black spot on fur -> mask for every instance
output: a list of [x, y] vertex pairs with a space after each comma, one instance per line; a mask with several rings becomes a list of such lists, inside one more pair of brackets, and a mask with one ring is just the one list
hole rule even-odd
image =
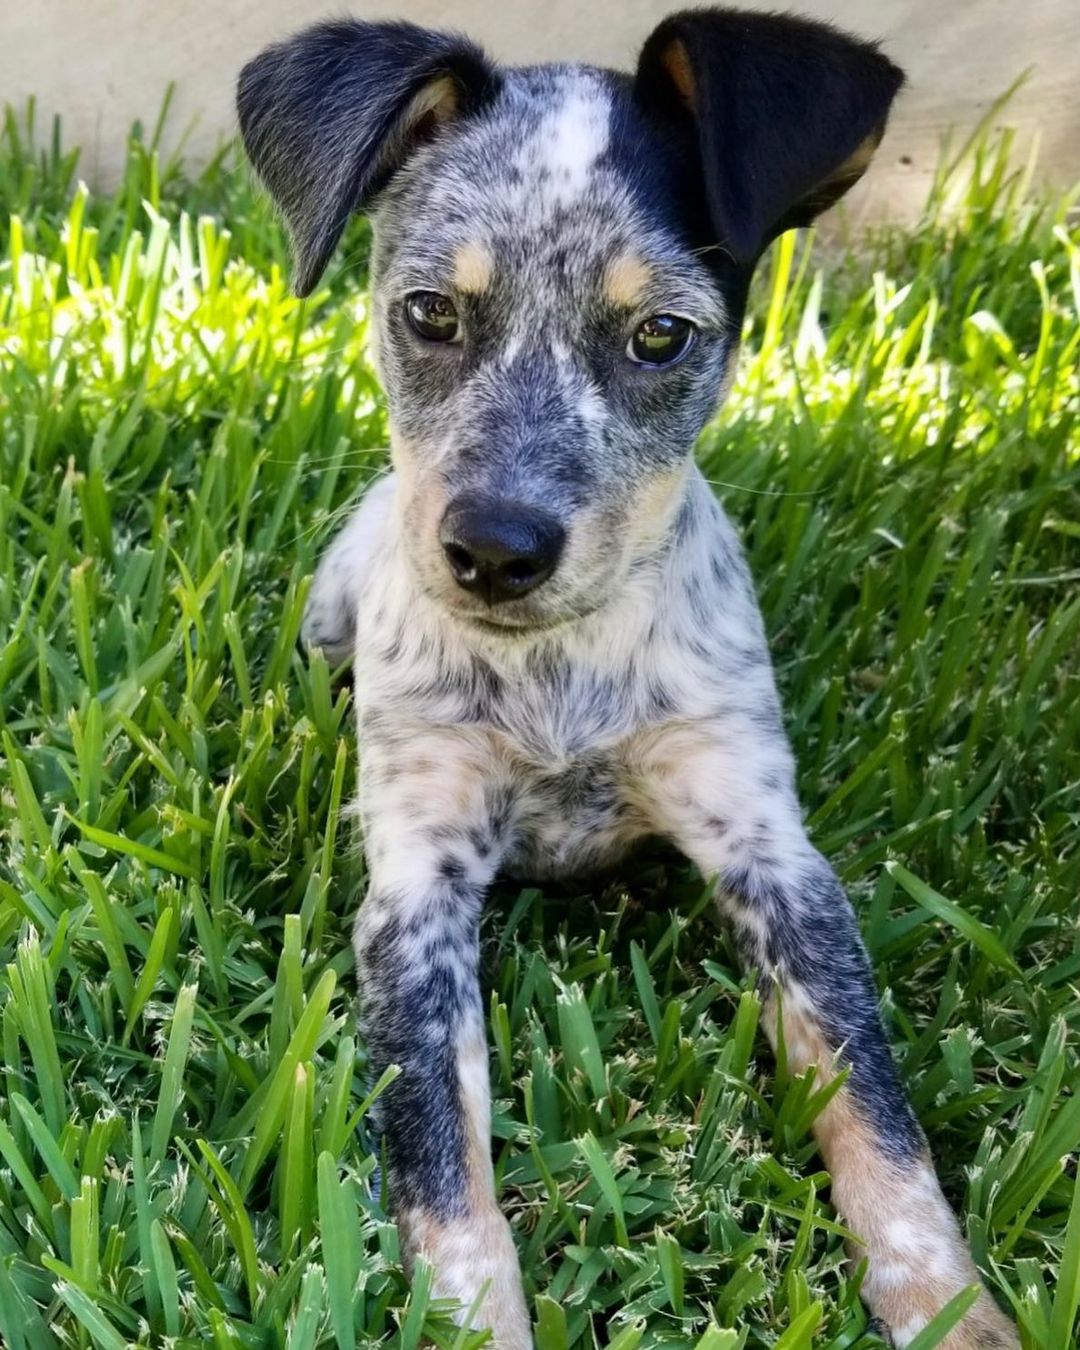
[[450, 881], [462, 881], [466, 875], [466, 868], [461, 859], [451, 855], [445, 855], [440, 860], [438, 866], [438, 874], [442, 879]]
[[[395, 1203], [418, 1207], [443, 1219], [467, 1213], [469, 1183], [465, 1118], [457, 1070], [458, 1038], [466, 1018], [482, 1024], [478, 976], [479, 896], [458, 882], [433, 883], [429, 901], [411, 902], [390, 894], [371, 895], [365, 903], [390, 914], [357, 944], [363, 1022], [374, 1072], [379, 1073], [394, 1063], [403, 1071], [384, 1093], [382, 1119], [390, 1168], [390, 1181]], [[403, 909], [410, 913], [407, 922], [398, 917]], [[365, 934], [362, 914], [359, 933]]]
[[821, 856], [810, 854], [796, 881], [779, 880], [781, 873], [771, 858], [726, 871], [723, 877], [723, 889], [765, 925], [764, 946], [757, 925], [736, 922], [736, 933], [749, 964], [763, 972], [765, 994], [771, 994], [770, 973], [796, 981], [812, 1002], [815, 1017], [826, 1040], [852, 1066], [848, 1086], [876, 1132], [882, 1148], [902, 1161], [913, 1161], [925, 1148], [925, 1139], [901, 1085], [881, 1022], [872, 973], [850, 904], [833, 872]]

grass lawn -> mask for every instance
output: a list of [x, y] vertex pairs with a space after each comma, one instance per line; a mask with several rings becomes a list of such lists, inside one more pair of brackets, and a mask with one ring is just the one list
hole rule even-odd
[[[307, 304], [289, 297], [282, 234], [228, 155], [192, 183], [137, 139], [116, 197], [89, 197], [56, 142], [31, 150], [23, 119], [9, 118], [0, 142], [0, 1088], [0, 1343], [11, 1350], [57, 1346], [347, 1347], [374, 1338], [471, 1350], [480, 1338], [456, 1330], [422, 1270], [410, 1289], [378, 1190], [364, 1051], [355, 1034], [350, 924], [364, 880], [347, 808], [354, 775], [349, 683], [297, 649], [296, 634], [315, 559], [338, 516], [382, 467], [386, 414], [364, 356], [364, 226], [352, 230], [344, 264]], [[1080, 233], [1060, 203], [1034, 197], [985, 149], [958, 217], [870, 239], [859, 254], [831, 259], [787, 235], [758, 286], [736, 393], [700, 446], [700, 459], [744, 533], [769, 627], [813, 835], [849, 884], [874, 961], [898, 1060], [986, 1279], [1021, 1322], [1026, 1350], [1071, 1347], [1080, 1291], [1080, 1004]], [[774, 1064], [759, 1026], [759, 1006], [696, 876], [659, 854], [607, 889], [499, 890], [486, 926], [498, 1184], [516, 1230], [541, 1350], [569, 1347], [873, 1347], [813, 1141], [814, 1085]]]

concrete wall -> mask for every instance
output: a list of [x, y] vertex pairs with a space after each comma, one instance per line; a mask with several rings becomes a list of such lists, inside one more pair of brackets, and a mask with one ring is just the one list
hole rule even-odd
[[[665, 12], [683, 6], [674, 0], [396, 0], [157, 0], [0, 0], [0, 100], [20, 104], [33, 93], [44, 118], [61, 113], [67, 143], [83, 145], [81, 172], [91, 183], [108, 184], [122, 163], [125, 132], [136, 116], [152, 125], [168, 81], [177, 85], [169, 127], [171, 142], [188, 130], [187, 153], [195, 164], [233, 131], [232, 86], [239, 65], [263, 44], [315, 18], [348, 11], [364, 17], [403, 16], [425, 24], [465, 29], [504, 60], [575, 59], [631, 67], [642, 40]], [[945, 128], [971, 129], [1001, 92], [1028, 69], [1033, 73], [1002, 116], [1018, 130], [1021, 147], [1040, 137], [1040, 171], [1063, 187], [1080, 179], [1080, 0], [780, 0], [762, 0], [761, 8], [788, 8], [823, 17], [885, 42], [890, 55], [907, 69], [910, 81], [874, 170], [853, 202], [854, 216], [905, 213], [922, 201]]]

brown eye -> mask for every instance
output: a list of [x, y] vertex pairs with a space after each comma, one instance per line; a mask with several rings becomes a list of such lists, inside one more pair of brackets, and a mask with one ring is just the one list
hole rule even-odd
[[673, 364], [684, 356], [691, 348], [697, 330], [689, 320], [670, 314], [659, 314], [646, 319], [633, 334], [627, 346], [627, 356], [636, 363], [649, 366], [665, 366]]
[[457, 341], [460, 331], [460, 321], [454, 304], [447, 296], [431, 291], [417, 291], [407, 296], [404, 303], [404, 311], [408, 323], [417, 334], [427, 341], [445, 343]]

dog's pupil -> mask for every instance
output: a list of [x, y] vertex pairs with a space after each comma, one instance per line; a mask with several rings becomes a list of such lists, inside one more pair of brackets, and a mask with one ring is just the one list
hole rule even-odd
[[650, 317], [639, 326], [631, 341], [631, 354], [636, 360], [650, 364], [664, 364], [674, 360], [686, 351], [693, 333], [693, 326], [686, 320], [674, 315], [661, 314]]
[[457, 335], [459, 320], [453, 302], [446, 296], [435, 292], [421, 291], [412, 294], [406, 298], [405, 311], [409, 323], [420, 336], [435, 341], [450, 341]]

